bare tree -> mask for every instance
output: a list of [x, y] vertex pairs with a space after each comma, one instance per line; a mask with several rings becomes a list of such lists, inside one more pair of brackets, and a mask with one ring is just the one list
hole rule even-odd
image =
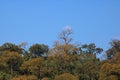
[[70, 38], [71, 34], [73, 34], [73, 32], [71, 28], [72, 27], [65, 27], [61, 32], [59, 35], [59, 37], [67, 46], [72, 40], [71, 36]]
[[23, 48], [25, 48], [28, 43], [27, 42], [23, 42], [19, 44], [18, 47]]

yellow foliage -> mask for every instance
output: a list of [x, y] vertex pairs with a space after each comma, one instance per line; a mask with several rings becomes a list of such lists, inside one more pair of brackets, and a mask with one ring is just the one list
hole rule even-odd
[[55, 79], [53, 80], [78, 80], [77, 77], [69, 73], [65, 73], [58, 76], [55, 76]]
[[11, 79], [13, 80], [37, 80], [37, 77], [33, 75], [28, 76], [24, 75], [22, 76], [20, 76], [16, 78]]
[[104, 63], [101, 68], [100, 72], [100, 76], [99, 80], [119, 80], [116, 78], [119, 78], [119, 75], [117, 74], [120, 74], [120, 64], [116, 64]]
[[49, 80], [49, 78], [44, 78], [41, 80]]
[[111, 75], [109, 78], [109, 80], [118, 80], [118, 77], [114, 75]]
[[22, 70], [26, 70], [33, 73], [34, 74], [39, 78], [43, 77], [44, 73], [46, 72], [46, 68], [44, 67], [45, 65], [43, 63], [44, 59], [41, 57], [37, 58], [34, 58], [28, 61], [26, 61], [22, 64], [21, 69]]

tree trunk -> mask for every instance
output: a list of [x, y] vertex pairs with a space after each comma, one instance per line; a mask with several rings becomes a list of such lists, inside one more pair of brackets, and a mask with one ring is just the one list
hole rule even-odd
[[10, 74], [10, 79], [12, 79], [13, 73], [13, 66], [11, 64], [10, 68], [11, 70], [10, 69], [11, 76]]

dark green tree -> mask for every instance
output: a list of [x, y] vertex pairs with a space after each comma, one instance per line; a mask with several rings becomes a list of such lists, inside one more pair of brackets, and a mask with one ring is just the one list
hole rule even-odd
[[93, 43], [89, 43], [91, 44], [85, 44], [83, 45], [79, 48], [80, 54], [81, 55], [85, 57], [83, 58], [88, 57], [86, 58], [91, 58], [96, 59], [96, 55], [101, 53], [103, 50], [102, 48], [95, 47], [97, 46]]
[[7, 51], [16, 52], [20, 54], [22, 54], [24, 50], [24, 49], [14, 44], [10, 43], [5, 43], [1, 46], [0, 47], [0, 54], [2, 54], [2, 52]]
[[120, 40], [112, 40], [110, 43], [111, 47], [112, 48], [109, 48], [106, 52], [108, 60], [109, 59], [110, 59], [118, 52], [120, 52]]
[[47, 53], [49, 49], [47, 45], [41, 44], [35, 44], [33, 45], [29, 48], [29, 50], [32, 58], [33, 57], [46, 56], [46, 52]]
[[80, 52], [83, 53], [95, 54], [99, 54], [104, 50], [101, 48], [95, 47], [97, 46], [93, 43], [89, 43], [91, 44], [85, 44], [80, 47]]

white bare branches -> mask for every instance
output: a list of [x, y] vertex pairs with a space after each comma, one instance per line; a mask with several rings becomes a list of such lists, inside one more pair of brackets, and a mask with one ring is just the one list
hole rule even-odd
[[73, 32], [71, 28], [72, 27], [66, 26], [66, 28], [65, 26], [59, 35], [59, 37], [66, 45], [69, 44], [72, 40], [73, 39], [69, 36], [74, 33]]

